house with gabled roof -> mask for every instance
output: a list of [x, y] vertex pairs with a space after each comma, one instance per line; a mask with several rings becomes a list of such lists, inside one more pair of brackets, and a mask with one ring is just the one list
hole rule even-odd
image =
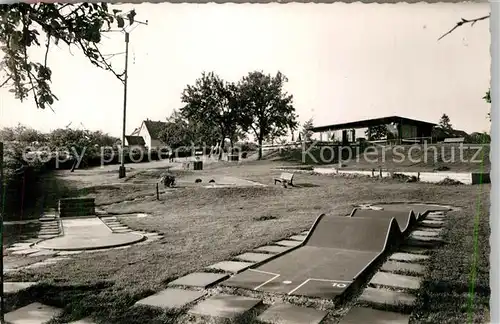
[[[135, 129], [130, 135], [131, 136], [126, 136], [126, 141], [128, 146], [133, 146], [142, 145], [150, 149], [152, 148], [157, 149], [166, 146], [166, 143], [162, 142], [159, 137], [161, 131], [166, 127], [167, 123], [160, 121], [153, 121], [148, 119], [143, 121], [140, 127]], [[138, 138], [142, 137], [142, 141]]]

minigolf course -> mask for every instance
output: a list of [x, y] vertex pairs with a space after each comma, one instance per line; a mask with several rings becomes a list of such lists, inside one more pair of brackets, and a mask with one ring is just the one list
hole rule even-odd
[[34, 246], [37, 248], [61, 251], [86, 250], [91, 250], [118, 247], [136, 243], [146, 239], [143, 235], [136, 233], [114, 233], [102, 220], [97, 217], [89, 217], [85, 218], [77, 218], [61, 219], [63, 231], [63, 235], [58, 237], [42, 241]]
[[274, 293], [331, 299], [343, 294], [356, 280], [392, 246], [399, 243], [414, 224], [424, 217], [427, 212], [435, 211], [448, 210], [431, 206], [418, 205], [415, 213], [413, 205], [401, 205], [392, 205], [386, 210], [386, 205], [376, 205], [382, 206], [380, 210], [360, 209], [355, 209], [348, 217], [320, 215], [316, 220], [304, 241], [299, 245], [275, 256], [267, 261], [255, 265], [223, 282], [221, 285]]

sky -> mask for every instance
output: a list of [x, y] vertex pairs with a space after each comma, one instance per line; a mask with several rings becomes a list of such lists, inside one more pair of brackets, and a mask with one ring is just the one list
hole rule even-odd
[[[130, 134], [144, 119], [163, 120], [182, 105], [181, 93], [188, 84], [193, 84], [203, 71], [213, 71], [225, 80], [237, 81], [251, 71], [259, 70], [274, 75], [279, 69], [289, 80], [284, 89], [294, 96], [294, 104], [301, 123], [312, 117], [315, 126], [394, 115], [437, 123], [444, 112], [448, 115], [454, 128], [468, 132], [489, 131], [490, 124], [486, 116], [491, 106], [482, 99], [490, 83], [490, 43], [489, 20], [479, 22], [473, 26], [465, 25], [438, 42], [439, 37], [454, 26], [461, 18], [471, 19], [489, 14], [489, 3], [411, 4], [366, 4], [358, 3], [313, 4], [160, 4], [116, 5], [117, 9], [128, 10], [135, 7], [137, 20], [148, 21], [148, 25], [139, 25], [130, 34], [129, 71], [126, 123], [126, 133]], [[52, 88], [59, 100], [52, 106], [54, 111], [37, 109], [32, 99], [21, 103], [5, 88], [0, 89], [0, 127], [23, 124], [45, 132], [69, 125], [107, 132], [115, 136], [121, 136], [123, 112], [123, 86], [112, 73], [95, 68], [76, 48], [51, 46], [48, 62], [53, 71]], [[125, 52], [124, 35], [116, 32], [104, 34], [102, 52], [108, 54]], [[125, 55], [115, 55], [111, 61], [116, 70], [123, 71]], [[36, 48], [28, 53], [34, 60], [43, 61], [45, 48]]]

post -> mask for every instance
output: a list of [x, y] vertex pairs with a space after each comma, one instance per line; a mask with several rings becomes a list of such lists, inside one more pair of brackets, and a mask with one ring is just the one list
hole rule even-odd
[[3, 324], [5, 323], [4, 314], [5, 310], [4, 295], [4, 258], [3, 254], [4, 250], [4, 246], [3, 244], [4, 240], [3, 231], [4, 231], [3, 224], [4, 212], [5, 208], [4, 189], [4, 158], [3, 160], [4, 153], [4, 149], [3, 144], [4, 143], [0, 142], [0, 245], [2, 252], [0, 259], [0, 300], [0, 323]]
[[159, 185], [160, 184], [156, 183], [156, 195], [158, 201], [159, 199]]
[[119, 170], [119, 178], [123, 178], [126, 176], [125, 161], [124, 151], [125, 143], [126, 121], [127, 96], [127, 92], [128, 70], [128, 60], [129, 38], [129, 33], [125, 31], [125, 44], [126, 48], [125, 53], [125, 59], [124, 82], [124, 87], [123, 110], [123, 114], [122, 137], [122, 141], [121, 160], [121, 164]]

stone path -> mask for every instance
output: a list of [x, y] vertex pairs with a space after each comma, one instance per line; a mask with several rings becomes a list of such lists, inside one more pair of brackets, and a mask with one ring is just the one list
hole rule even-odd
[[[198, 317], [203, 321], [213, 317], [227, 319], [251, 313], [264, 323], [301, 324], [319, 324], [327, 317], [327, 312], [317, 308], [298, 306], [283, 302], [275, 302], [253, 297], [240, 295], [234, 292], [226, 293], [214, 288], [217, 284], [234, 274], [242, 271], [255, 264], [293, 248], [301, 243], [307, 236], [308, 230], [269, 245], [260, 247], [229, 259], [209, 266], [203, 271], [189, 274], [168, 283], [166, 288], [137, 302], [136, 305], [147, 306], [156, 308], [184, 310], [192, 316]], [[373, 276], [354, 305], [338, 323], [345, 324], [378, 323], [408, 323], [426, 267], [428, 250], [439, 242], [441, 233], [435, 221], [444, 222], [445, 213], [431, 213], [426, 218], [429, 222], [422, 222], [421, 226], [416, 230], [418, 235], [411, 236], [397, 252], [389, 256], [378, 272]], [[15, 323], [29, 323], [19, 321], [36, 317], [31, 323], [42, 323], [40, 319], [52, 318], [60, 314], [61, 310], [38, 303], [34, 303], [6, 314]], [[105, 222], [111, 229], [124, 230], [117, 217], [108, 217]], [[84, 319], [73, 323], [92, 324], [92, 321]], [[11, 283], [13, 287], [25, 288], [23, 283]], [[18, 246], [19, 252], [27, 246]], [[31, 283], [24, 283], [28, 288]]]
[[[320, 324], [328, 314], [321, 309], [299, 306], [281, 302], [266, 305], [262, 299], [234, 294], [227, 294], [209, 290], [229, 276], [242, 271], [253, 265], [300, 245], [307, 238], [308, 230], [290, 237], [236, 256], [229, 260], [219, 262], [207, 267], [205, 272], [192, 273], [170, 282], [165, 290], [139, 301], [137, 305], [146, 305], [168, 309], [186, 309], [189, 314], [206, 319], [213, 317], [229, 319], [252, 312], [263, 323], [303, 324]], [[444, 225], [445, 213], [429, 213], [427, 221], [414, 230], [417, 234], [410, 237], [398, 252], [392, 254], [372, 278], [356, 302], [356, 306], [349, 310], [339, 323], [352, 324], [372, 323], [375, 319], [381, 323], [407, 323], [425, 272], [429, 249], [439, 241], [441, 233], [439, 225]], [[441, 219], [435, 224], [436, 218]]]
[[[440, 242], [441, 228], [437, 225], [444, 226], [445, 213], [429, 213], [425, 219], [410, 235], [405, 244], [400, 247], [399, 251], [389, 256], [387, 260], [374, 275], [358, 299], [356, 304], [338, 324], [351, 324], [372, 323], [375, 317], [381, 323], [407, 324], [416, 299], [416, 294], [420, 288], [422, 279], [425, 274], [426, 267], [425, 263], [429, 259], [428, 252]], [[439, 218], [439, 223], [435, 223], [435, 218]]]
[[[5, 314], [5, 319], [8, 324], [44, 324], [57, 317], [64, 311], [62, 309], [36, 302], [35, 302], [22, 307], [18, 308]], [[37, 284], [36, 282], [5, 282], [4, 285], [5, 298], [8, 299], [10, 295], [14, 294], [27, 289]], [[68, 323], [69, 324], [96, 324], [88, 318], [85, 318], [81, 320]]]
[[[167, 309], [187, 309], [188, 314], [204, 318], [214, 317], [228, 319], [232, 319], [254, 310], [264, 302], [260, 299], [237, 295], [220, 293], [210, 294], [208, 290], [235, 273], [240, 272], [257, 263], [284, 252], [295, 246], [300, 245], [309, 231], [305, 231], [270, 245], [260, 247], [252, 251], [238, 255], [229, 260], [219, 262], [207, 267], [205, 272], [196, 272], [177, 279], [167, 284], [168, 288], [139, 301], [135, 304], [145, 306]], [[261, 321], [270, 323], [307, 324], [319, 323], [326, 316], [326, 312], [310, 308], [296, 306], [288, 304], [274, 304], [258, 315]]]

